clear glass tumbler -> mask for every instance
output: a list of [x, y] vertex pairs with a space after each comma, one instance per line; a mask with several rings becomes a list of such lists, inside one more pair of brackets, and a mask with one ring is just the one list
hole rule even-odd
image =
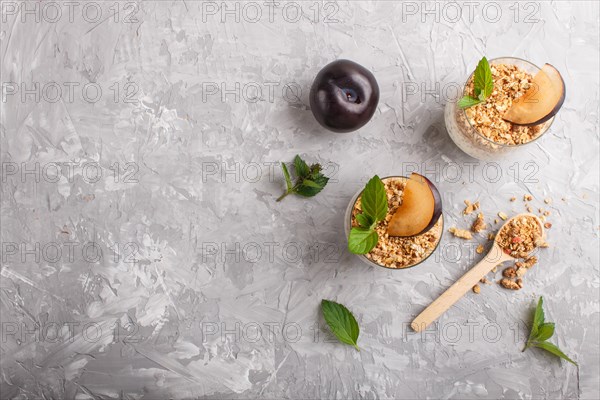
[[[524, 144], [512, 145], [498, 143], [491, 140], [482, 135], [470, 122], [466, 114], [465, 110], [457, 106], [460, 97], [454, 101], [449, 101], [446, 105], [444, 114], [445, 124], [449, 135], [454, 142], [462, 151], [475, 158], [482, 160], [498, 160], [510, 155], [517, 154], [517, 151], [530, 144], [540, 139], [548, 130], [554, 121], [554, 117], [541, 124], [541, 130], [537, 137], [533, 140]], [[535, 76], [541, 69], [534, 64], [522, 59], [511, 57], [503, 57], [490, 60], [490, 65], [507, 64], [516, 66]], [[463, 89], [463, 93], [465, 93], [467, 84], [471, 79], [472, 75], [465, 82]]]

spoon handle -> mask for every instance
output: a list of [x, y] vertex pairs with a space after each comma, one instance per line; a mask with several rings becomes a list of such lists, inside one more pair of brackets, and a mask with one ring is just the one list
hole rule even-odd
[[421, 332], [459, 300], [465, 293], [471, 289], [488, 273], [495, 267], [501, 263], [511, 259], [511, 257], [502, 252], [495, 243], [490, 252], [476, 265], [466, 273], [443, 293], [415, 318], [411, 324], [412, 329], [417, 332]]

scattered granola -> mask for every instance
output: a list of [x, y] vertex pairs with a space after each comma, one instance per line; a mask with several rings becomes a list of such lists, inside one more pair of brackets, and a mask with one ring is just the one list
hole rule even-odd
[[480, 279], [480, 282], [486, 284], [491, 285], [491, 282], [485, 277], [484, 277]]
[[449, 230], [450, 234], [451, 233], [456, 237], [469, 240], [472, 239], [472, 235], [470, 231], [456, 228], [457, 227], [453, 227], [449, 228]]
[[[488, 232], [487, 239], [492, 241], [497, 237], [498, 244], [507, 253], [514, 257], [523, 260], [515, 262], [514, 266], [506, 268], [502, 271], [503, 278], [498, 283], [505, 288], [517, 291], [523, 287], [523, 278], [531, 267], [538, 262], [537, 257], [528, 255], [537, 247], [548, 247], [548, 243], [542, 237], [539, 223], [533, 216], [524, 216], [512, 220], [496, 235]], [[477, 217], [470, 228], [472, 232], [482, 232], [486, 226], [483, 213], [478, 213]], [[455, 236], [464, 239], [473, 239], [469, 231], [453, 227], [448, 230]], [[473, 204], [465, 200], [466, 207], [462, 214], [468, 215], [479, 208], [479, 203]], [[539, 209], [540, 215], [539, 219], [545, 222], [545, 217], [550, 215], [550, 211]], [[482, 254], [485, 250], [483, 245], [479, 244], [476, 249], [476, 254]], [[498, 212], [498, 217], [506, 221], [509, 217], [503, 212]], [[527, 193], [522, 200], [531, 201], [534, 197]], [[473, 287], [473, 292], [480, 293], [480, 289], [478, 285]], [[488, 280], [484, 277], [479, 282], [489, 284]], [[553, 225], [547, 221], [544, 225], [548, 229]], [[509, 201], [516, 201], [516, 197], [511, 197]], [[526, 202], [527, 209], [532, 208]], [[497, 224], [500, 220], [496, 219], [493, 221]], [[497, 267], [491, 271], [496, 272]]]
[[464, 202], [466, 206], [464, 210], [463, 211], [463, 215], [468, 215], [477, 210], [480, 208], [480, 204], [478, 201], [474, 203], [472, 203], [468, 200], [464, 200]]
[[546, 198], [545, 200], [544, 198], [544, 203], [546, 204], [550, 204], [551, 202], [551, 198]]
[[474, 221], [472, 225], [471, 230], [476, 233], [483, 231], [486, 227], [486, 225], [484, 221], [484, 217], [483, 213], [478, 213], [476, 220]]
[[502, 275], [506, 278], [514, 278], [516, 275], [516, 269], [513, 267], [509, 267], [505, 269], [504, 269], [502, 273]]
[[518, 290], [522, 288], [515, 282], [507, 278], [504, 278], [499, 281], [500, 285], [507, 289], [516, 290]]
[[541, 239], [537, 241], [537, 247], [545, 248], [549, 247], [549, 244], [542, 239]]
[[522, 288], [523, 286], [523, 282], [521, 278], [517, 278], [515, 282], [519, 288]]
[[536, 256], [532, 256], [528, 258], [523, 262], [519, 262], [515, 263], [520, 265], [518, 266], [524, 268], [528, 269], [530, 268], [537, 263], [538, 260]]
[[[422, 234], [410, 237], [399, 237], [389, 236], [387, 233], [388, 224], [395, 212], [397, 208], [401, 205], [407, 178], [398, 177], [382, 179], [387, 193], [389, 209], [385, 220], [378, 223], [376, 230], [379, 236], [379, 241], [375, 248], [365, 255], [368, 259], [378, 264], [386, 267], [399, 269], [413, 266], [419, 263], [428, 257], [436, 248], [442, 235], [443, 217], [441, 217], [433, 227], [428, 231]], [[352, 227], [358, 226], [355, 216], [361, 212], [360, 196], [356, 202], [352, 214]]]
[[[486, 138], [496, 143], [512, 145], [527, 143], [533, 140], [542, 133], [543, 124], [532, 126], [522, 126], [514, 125], [503, 119], [504, 114], [511, 106], [514, 100], [523, 95], [529, 88], [533, 79], [532, 75], [515, 65], [499, 64], [491, 64], [491, 69], [494, 85], [493, 93], [485, 102], [466, 109], [465, 113], [470, 124], [481, 134]], [[474, 83], [472, 77], [467, 84], [465, 94], [474, 96]]]
[[510, 220], [501, 230], [498, 234], [496, 240], [499, 246], [508, 254], [516, 258], [525, 258], [537, 247], [541, 247], [541, 243], [545, 243], [541, 235], [542, 233], [537, 218], [530, 216], [524, 216]]

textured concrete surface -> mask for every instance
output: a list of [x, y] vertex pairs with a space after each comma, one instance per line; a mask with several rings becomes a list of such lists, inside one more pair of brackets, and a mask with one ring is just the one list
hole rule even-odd
[[[170, 398], [452, 398], [597, 399], [599, 395], [599, 75], [599, 8], [597, 2], [547, 2], [457, 3], [320, 1], [223, 3], [175, 1], [37, 3], [2, 1], [1, 47], [2, 267], [0, 276], [1, 348], [1, 398], [153, 399]], [[430, 177], [442, 191], [447, 226], [468, 227], [472, 219], [461, 215], [463, 199], [479, 200], [494, 232], [494, 214], [524, 212], [523, 194], [533, 194], [532, 206], [550, 211], [549, 249], [540, 252], [540, 262], [525, 278], [525, 288], [516, 292], [485, 284], [480, 295], [468, 294], [423, 335], [410, 332], [407, 323], [481, 257], [473, 251], [484, 235], [465, 243], [445, 233], [436, 255], [416, 268], [399, 272], [368, 268], [346, 251], [342, 217], [350, 198], [373, 175], [404, 175], [416, 169]], [[567, 88], [566, 102], [549, 133], [518, 156], [495, 163], [481, 163], [465, 155], [449, 140], [442, 121], [443, 107], [481, 57], [520, 56], [539, 65], [549, 61], [563, 73]], [[308, 107], [307, 94], [313, 78], [322, 66], [336, 58], [349, 58], [373, 70], [382, 91], [378, 112], [368, 126], [352, 134], [331, 134], [318, 127]], [[277, 162], [290, 161], [296, 153], [324, 164], [333, 181], [314, 199], [290, 197], [276, 204], [284, 184]], [[578, 368], [536, 349], [521, 352], [537, 297], [545, 296], [547, 320], [557, 322], [554, 342], [580, 363]], [[360, 353], [331, 339], [318, 310], [322, 297], [345, 303], [361, 323]]]

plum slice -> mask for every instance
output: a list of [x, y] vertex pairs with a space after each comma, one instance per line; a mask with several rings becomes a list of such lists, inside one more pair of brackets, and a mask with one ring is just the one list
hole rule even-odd
[[388, 235], [393, 236], [409, 237], [424, 233], [433, 227], [439, 219], [442, 212], [442, 206], [441, 197], [435, 185], [425, 177], [416, 173], [412, 173], [406, 184], [401, 204], [392, 217], [388, 225]]
[[562, 77], [558, 70], [549, 64], [545, 64], [542, 68], [535, 76], [530, 87], [523, 96], [514, 100], [512, 105], [505, 114], [503, 119], [517, 125], [531, 126], [540, 124], [555, 116], [563, 104], [565, 97], [565, 85]]

